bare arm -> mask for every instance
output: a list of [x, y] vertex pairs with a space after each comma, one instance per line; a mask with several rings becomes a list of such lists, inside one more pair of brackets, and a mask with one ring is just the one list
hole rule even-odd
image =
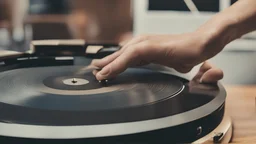
[[214, 16], [207, 22], [198, 29], [197, 32], [203, 35], [205, 35], [205, 41], [207, 46], [206, 46], [204, 50], [206, 55], [205, 54], [206, 59], [207, 59], [213, 56], [221, 51], [227, 44], [249, 32], [256, 30], [256, 0], [240, 0], [234, 4], [230, 7]]
[[[144, 64], [155, 63], [171, 67], [180, 72], [189, 72], [194, 66], [207, 60], [219, 53], [227, 44], [243, 35], [256, 29], [256, 0], [240, 0], [229, 8], [217, 14], [204, 24], [198, 28], [195, 32], [187, 33], [176, 35], [149, 35], [136, 37], [123, 46], [121, 50], [105, 58], [93, 62], [93, 65], [103, 69], [99, 72], [94, 72], [96, 78], [100, 80], [114, 77], [126, 70], [128, 67], [146, 65]], [[218, 76], [222, 76], [222, 72], [218, 69], [214, 74], [218, 73]], [[214, 76], [206, 76], [211, 78]]]

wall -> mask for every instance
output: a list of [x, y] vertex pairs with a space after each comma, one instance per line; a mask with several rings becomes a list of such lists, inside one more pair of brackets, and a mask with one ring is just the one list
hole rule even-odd
[[86, 25], [82, 28], [81, 27], [81, 31], [85, 31], [83, 28], [87, 28], [87, 31], [84, 37], [89, 40], [95, 40], [114, 41], [118, 41], [121, 36], [126, 33], [132, 31], [132, 17], [130, 9], [131, 9], [131, 1], [129, 0], [74, 0], [70, 1], [73, 8], [73, 10], [74, 18], [78, 17], [72, 22], [82, 23], [83, 23], [81, 19], [85, 19], [83, 20]]

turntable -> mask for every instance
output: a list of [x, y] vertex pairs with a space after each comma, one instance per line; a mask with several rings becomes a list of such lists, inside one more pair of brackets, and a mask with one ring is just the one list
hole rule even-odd
[[170, 71], [162, 71], [153, 67], [148, 67], [130, 68], [116, 78], [108, 81], [102, 82], [97, 81], [92, 73], [95, 68], [88, 65], [91, 59], [103, 57], [119, 50], [119, 46], [112, 44], [89, 44], [80, 40], [59, 40], [55, 41], [48, 40], [44, 41], [32, 41], [30, 50], [24, 53], [7, 51], [1, 52], [0, 81], [0, 143], [7, 143], [99, 143], [103, 144], [108, 143], [112, 144], [171, 143], [228, 143], [231, 137], [232, 131], [231, 121], [229, 117], [225, 115], [225, 109], [226, 92], [223, 86], [219, 83], [215, 85], [211, 84], [200, 84], [174, 74]]

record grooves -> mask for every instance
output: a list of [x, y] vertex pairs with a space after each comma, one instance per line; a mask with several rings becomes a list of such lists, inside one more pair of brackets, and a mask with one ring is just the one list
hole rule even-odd
[[[102, 93], [95, 91], [95, 94], [87, 94], [85, 90], [94, 89], [101, 90], [103, 86], [96, 80], [90, 71], [83, 76], [83, 78], [91, 82], [81, 86], [74, 86], [75, 89], [63, 83], [64, 79], [71, 78], [66, 76], [66, 77], [61, 74], [67, 75], [71, 74], [78, 69], [84, 67], [64, 66], [62, 67], [34, 68], [24, 69], [20, 69], [0, 74], [0, 79], [4, 85], [0, 85], [2, 93], [0, 99], [2, 103], [1, 106], [4, 109], [8, 109], [8, 111], [1, 111], [0, 120], [6, 120], [10, 122], [21, 123], [29, 123], [39, 125], [82, 125], [103, 124], [125, 122], [129, 122], [153, 119], [168, 116], [187, 111], [202, 105], [212, 100], [213, 96], [201, 94], [197, 95], [186, 95], [186, 91], [188, 91], [188, 87], [180, 82], [175, 77], [157, 73], [149, 70], [129, 70], [113, 82], [109, 81], [107, 88], [112, 88], [118, 83], [122, 83], [124, 85], [107, 93]], [[84, 90], [85, 95], [67, 95], [64, 93], [61, 95], [41, 92], [41, 83], [43, 83], [47, 86], [64, 90]], [[60, 76], [48, 77], [48, 75], [53, 73], [55, 75], [60, 74]], [[15, 95], [13, 94], [19, 91], [19, 96]], [[185, 103], [181, 106], [178, 106], [179, 103]], [[174, 96], [178, 94], [180, 95], [178, 97]], [[33, 74], [37, 74], [36, 78]], [[133, 80], [129, 79], [133, 76]], [[165, 108], [165, 112], [161, 110]], [[18, 115], [22, 112], [22, 116]], [[133, 91], [132, 95], [129, 93]]]

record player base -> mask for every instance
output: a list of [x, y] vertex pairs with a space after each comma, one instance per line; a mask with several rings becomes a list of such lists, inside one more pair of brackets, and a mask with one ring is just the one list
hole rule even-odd
[[192, 143], [195, 144], [208, 144], [219, 143], [224, 144], [229, 143], [232, 137], [232, 121], [230, 117], [231, 116], [225, 115], [223, 118], [222, 122], [220, 123], [218, 127], [215, 128], [212, 132], [200, 139]]

